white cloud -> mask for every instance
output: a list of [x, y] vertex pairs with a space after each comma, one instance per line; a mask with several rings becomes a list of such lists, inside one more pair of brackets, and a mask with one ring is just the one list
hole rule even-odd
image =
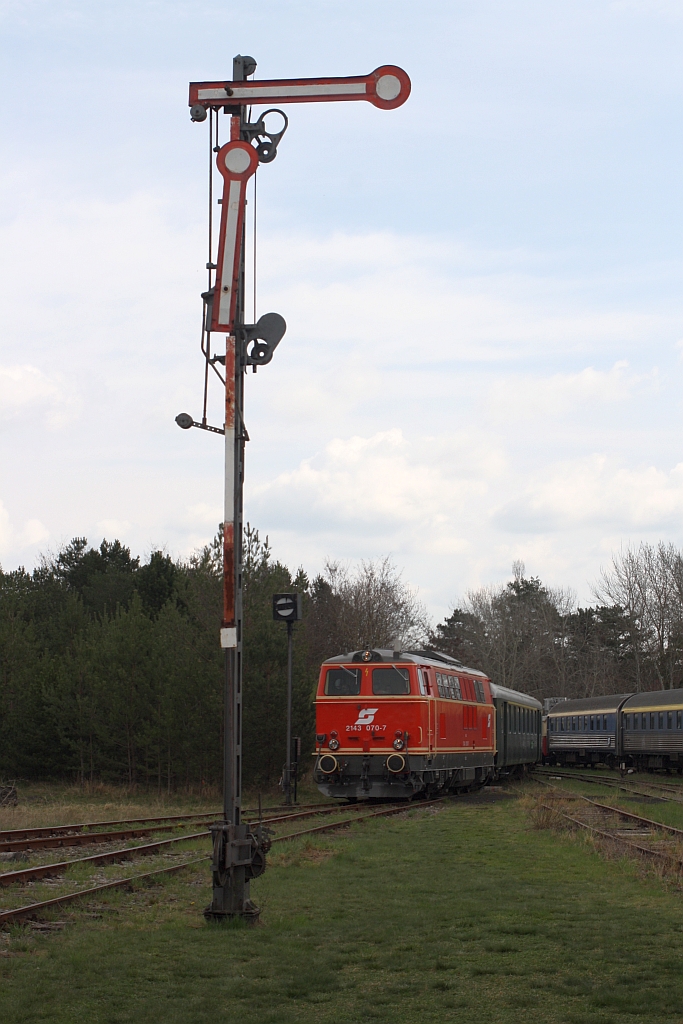
[[576, 373], [558, 373], [544, 377], [539, 374], [501, 376], [491, 384], [487, 401], [489, 415], [517, 420], [565, 416], [569, 414], [585, 416], [586, 410], [595, 412], [605, 406], [631, 402], [637, 392], [642, 399], [644, 393], [655, 395], [660, 384], [656, 369], [644, 375], [632, 372], [627, 361], [619, 361], [606, 371], [588, 367]]
[[0, 558], [11, 558], [13, 562], [19, 561], [29, 555], [32, 559], [35, 555], [37, 545], [44, 544], [48, 540], [50, 535], [48, 530], [39, 519], [28, 519], [20, 530], [15, 529], [11, 522], [9, 514], [2, 501], [0, 501]]
[[56, 429], [77, 416], [80, 403], [72, 391], [59, 376], [50, 377], [32, 365], [0, 366], [0, 419], [6, 421], [29, 415], [43, 417], [49, 426]]
[[382, 234], [348, 236], [336, 234], [327, 239], [266, 237], [259, 245], [261, 302], [283, 313], [308, 359], [322, 357], [328, 344], [343, 344], [348, 353], [372, 349], [372, 361], [384, 363], [408, 360], [429, 365], [467, 361], [486, 362], [524, 358], [542, 351], [554, 357], [639, 344], [683, 328], [682, 314], [652, 310], [577, 306], [576, 294], [565, 285], [520, 266], [523, 253], [468, 252], [464, 247], [438, 239]]
[[593, 456], [549, 467], [543, 475], [536, 474], [519, 495], [499, 507], [494, 516], [495, 524], [512, 531], [550, 533], [582, 527], [624, 535], [679, 532], [683, 516], [683, 462], [666, 472], [653, 466], [631, 467], [602, 455]]

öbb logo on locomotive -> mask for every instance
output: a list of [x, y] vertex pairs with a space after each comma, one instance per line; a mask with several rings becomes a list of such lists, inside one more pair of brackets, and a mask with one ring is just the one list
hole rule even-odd
[[500, 776], [518, 773], [541, 758], [541, 704], [532, 697], [494, 684], [484, 673], [467, 667], [448, 655], [429, 649], [404, 651], [379, 649], [354, 651], [328, 659], [322, 664], [316, 698], [316, 742], [314, 778], [321, 791], [331, 797], [355, 801], [359, 799], [405, 799], [477, 788]]
[[361, 710], [354, 725], [359, 726], [368, 726], [373, 723], [375, 716], [379, 709], [380, 708], [366, 708]]

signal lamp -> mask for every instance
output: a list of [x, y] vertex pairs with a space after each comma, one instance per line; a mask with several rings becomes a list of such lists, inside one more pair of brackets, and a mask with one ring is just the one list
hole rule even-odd
[[339, 748], [340, 744], [338, 739], [331, 738], [329, 742], [329, 749], [335, 751]]
[[393, 742], [393, 746], [395, 750], [399, 750], [403, 749], [404, 745], [404, 743], [403, 739], [396, 738]]

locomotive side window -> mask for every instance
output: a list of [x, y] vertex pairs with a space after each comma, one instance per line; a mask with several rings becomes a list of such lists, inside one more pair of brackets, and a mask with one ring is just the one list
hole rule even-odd
[[422, 670], [418, 668], [418, 679], [420, 694], [424, 696], [427, 695], [428, 690], [425, 681]]
[[476, 696], [476, 701], [483, 703], [485, 702], [485, 695], [483, 683], [479, 680], [475, 680], [474, 685]]
[[372, 691], [374, 695], [401, 695], [410, 693], [409, 671], [406, 669], [402, 669], [394, 667], [376, 668], [372, 670]]
[[353, 669], [339, 668], [328, 669], [326, 676], [325, 687], [325, 695], [342, 696], [354, 696], [360, 694], [361, 684], [361, 669]]
[[460, 700], [462, 699], [460, 681], [458, 677], [453, 677], [454, 691], [454, 695], [455, 699]]

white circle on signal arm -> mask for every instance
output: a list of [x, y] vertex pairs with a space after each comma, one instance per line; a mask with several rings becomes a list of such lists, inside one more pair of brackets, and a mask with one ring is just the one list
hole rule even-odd
[[390, 101], [398, 97], [401, 91], [401, 84], [399, 79], [393, 75], [383, 75], [378, 80], [376, 86], [376, 94], [383, 100]]
[[226, 154], [225, 161], [226, 168], [233, 173], [237, 174], [242, 173], [249, 167], [251, 162], [249, 153], [244, 148], [240, 147], [231, 150]]

